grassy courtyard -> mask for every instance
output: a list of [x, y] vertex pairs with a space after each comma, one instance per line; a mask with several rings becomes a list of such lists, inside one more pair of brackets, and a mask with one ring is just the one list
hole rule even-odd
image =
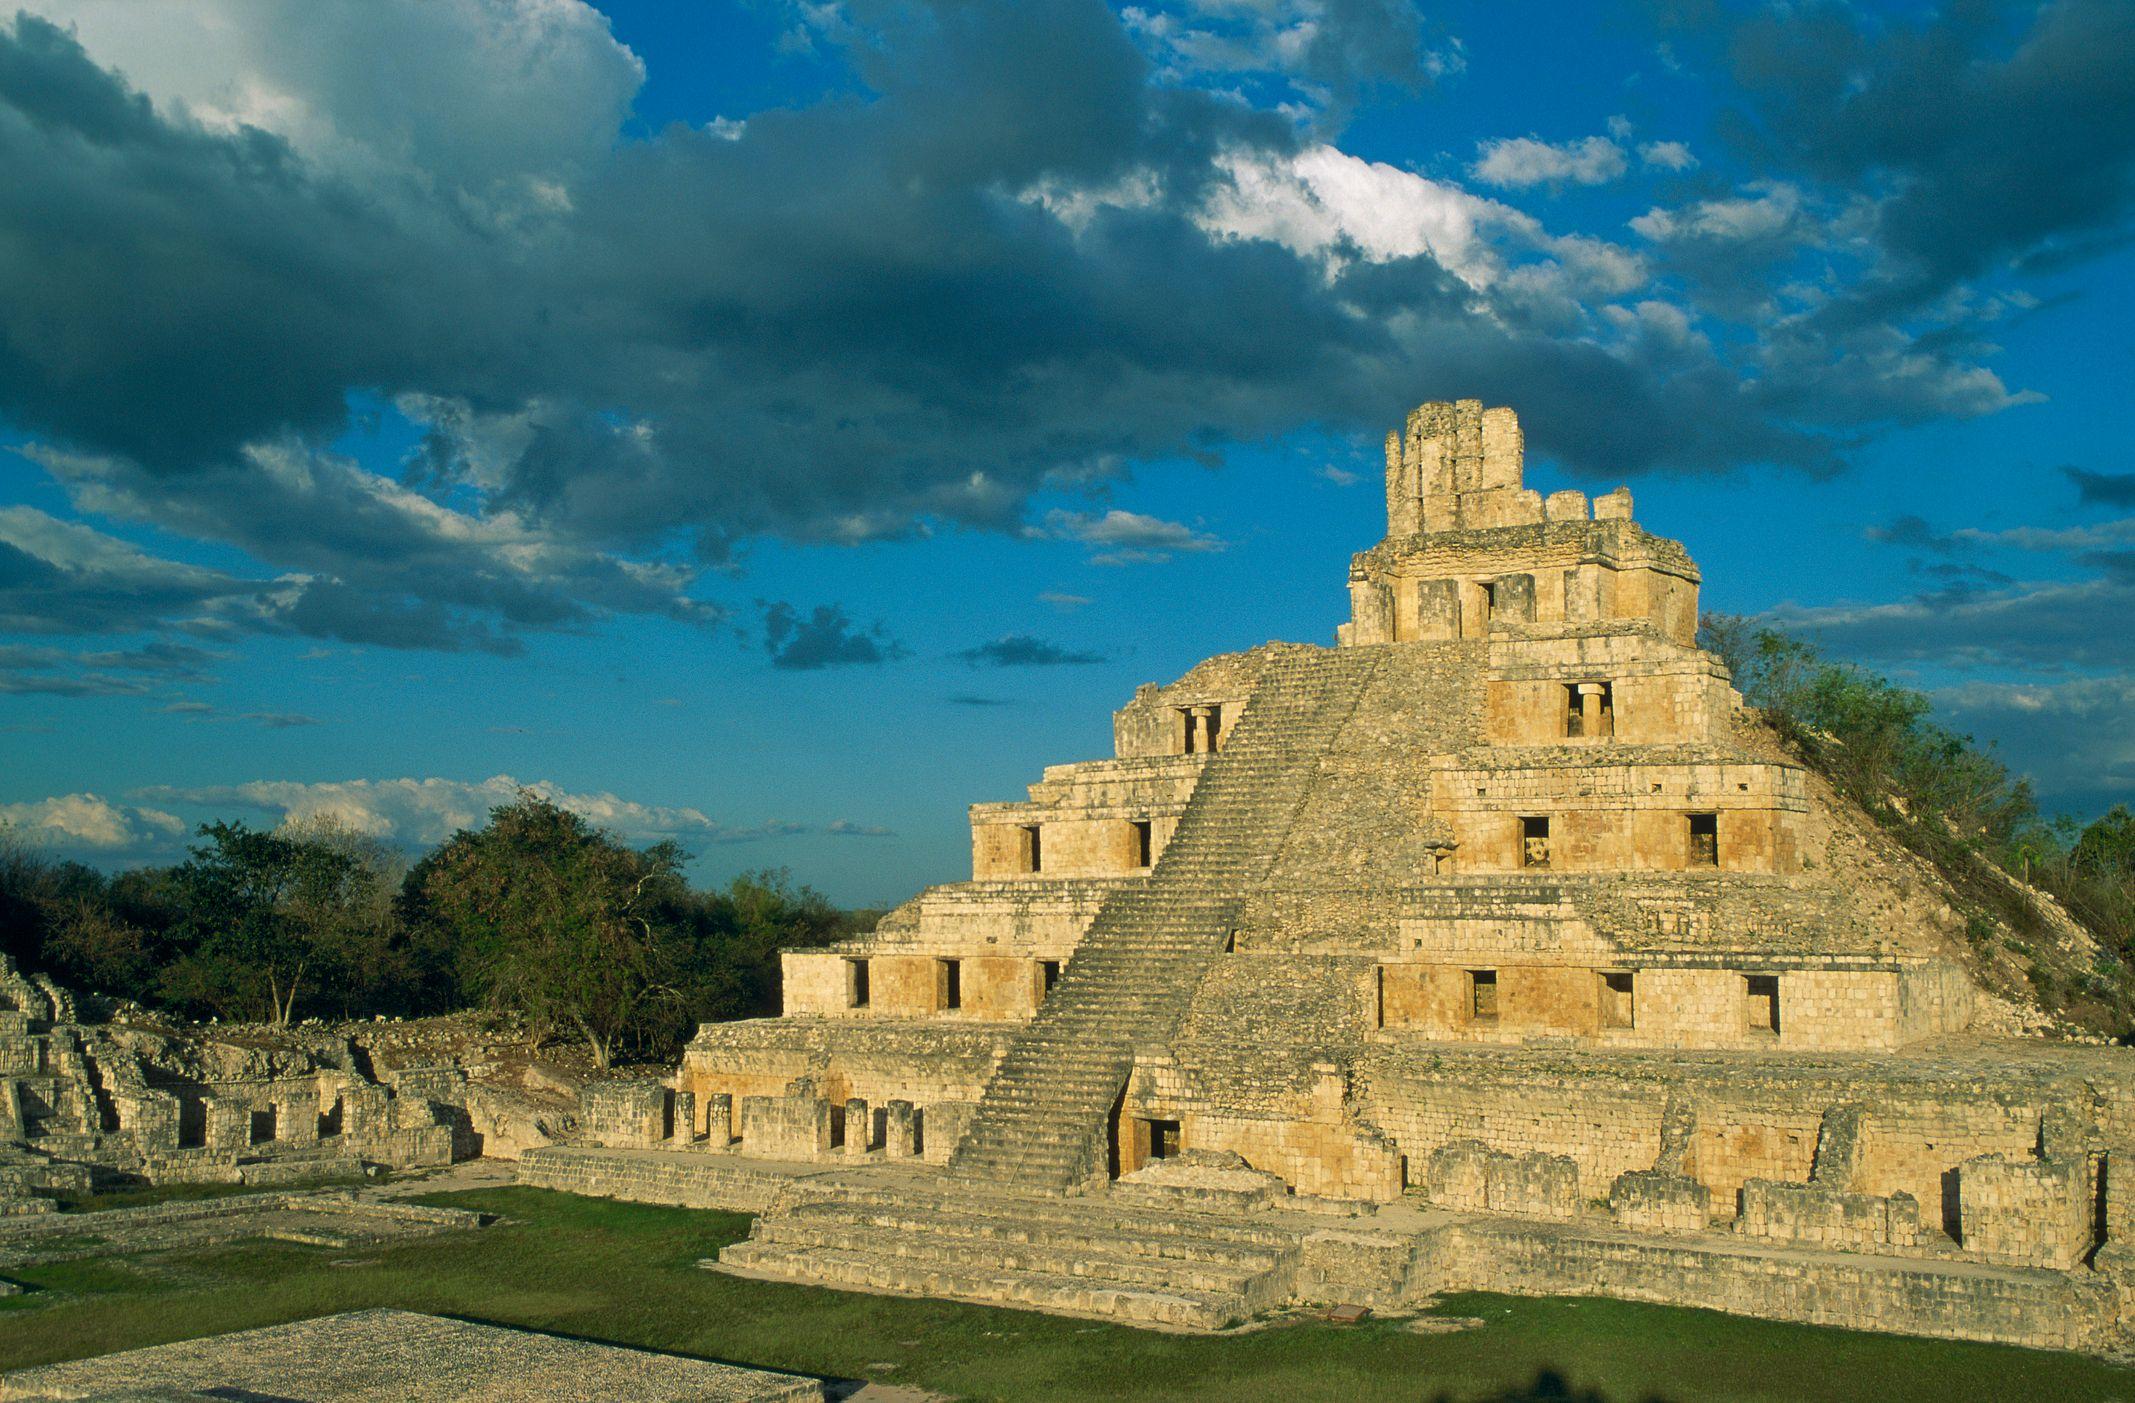
[[1269, 1399], [1358, 1403], [1366, 1399], [1872, 1399], [1879, 1403], [2029, 1398], [2135, 1400], [2135, 1372], [2073, 1355], [1876, 1336], [1750, 1321], [1712, 1313], [1605, 1301], [1468, 1296], [1445, 1301], [1444, 1313], [1484, 1318], [1482, 1329], [1424, 1336], [1390, 1320], [1351, 1326], [1305, 1323], [1225, 1338], [1166, 1335], [1037, 1314], [744, 1281], [697, 1269], [694, 1263], [747, 1232], [743, 1216], [603, 1202], [529, 1188], [438, 1194], [431, 1202], [504, 1214], [510, 1221], [487, 1230], [381, 1249], [348, 1250], [265, 1243], [23, 1269], [12, 1276], [33, 1290], [0, 1301], [0, 1368], [10, 1368], [370, 1306], [395, 1306], [811, 1374], [888, 1381], [979, 1399]]

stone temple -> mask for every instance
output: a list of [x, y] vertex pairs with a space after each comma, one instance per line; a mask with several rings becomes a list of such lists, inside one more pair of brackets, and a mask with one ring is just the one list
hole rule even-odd
[[1348, 619], [1332, 648], [1275, 643], [1206, 661], [1169, 686], [1145, 685], [1115, 714], [1115, 756], [1049, 768], [1023, 801], [972, 806], [972, 880], [927, 889], [859, 939], [785, 954], [782, 1017], [702, 1027], [670, 1083], [601, 1083], [586, 1098], [587, 1145], [530, 1151], [520, 1172], [530, 1183], [759, 1212], [753, 1236], [724, 1253], [723, 1269], [1209, 1329], [1291, 1304], [1402, 1306], [1451, 1289], [1610, 1294], [1820, 1323], [2099, 1350], [2125, 1348], [2135, 1316], [2124, 1246], [2135, 1233], [2135, 1066], [2126, 1051], [2018, 1036], [2019, 1011], [1974, 971], [1955, 892], [1779, 746], [1696, 638], [1700, 573], [1683, 546], [1637, 524], [1630, 495], [1528, 490], [1516, 415], [1472, 400], [1422, 405], [1386, 443], [1387, 536], [1350, 562]]

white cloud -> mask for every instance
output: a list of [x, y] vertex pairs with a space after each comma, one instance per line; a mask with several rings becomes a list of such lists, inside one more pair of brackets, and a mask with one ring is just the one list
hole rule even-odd
[[1646, 166], [1674, 172], [1682, 172], [1696, 168], [1700, 163], [1685, 143], [1678, 141], [1657, 141], [1643, 144], [1637, 148], [1640, 158]]
[[175, 816], [157, 809], [113, 804], [97, 794], [86, 792], [24, 803], [0, 804], [0, 822], [11, 824], [30, 837], [57, 846], [107, 852], [134, 850], [183, 836], [188, 826]]
[[1482, 233], [1488, 225], [1532, 223], [1526, 216], [1452, 186], [1382, 163], [1365, 161], [1327, 145], [1314, 145], [1284, 160], [1264, 153], [1232, 153], [1220, 160], [1228, 180], [1218, 185], [1196, 218], [1201, 227], [1217, 236], [1271, 241], [1300, 254], [1338, 260], [1345, 246], [1368, 261], [1378, 262], [1427, 254], [1472, 286], [1486, 285], [1500, 265]]
[[1099, 565], [1163, 563], [1174, 553], [1203, 553], [1224, 550], [1227, 542], [1184, 524], [1114, 508], [1099, 516], [1056, 509], [1048, 513], [1037, 534], [1055, 539], [1074, 540], [1093, 549], [1091, 563]]
[[1555, 145], [1529, 137], [1492, 140], [1479, 145], [1479, 159], [1469, 168], [1474, 176], [1485, 183], [1510, 188], [1563, 184], [1598, 185], [1620, 178], [1628, 168], [1625, 153], [1616, 142], [1605, 137], [1595, 136]]
[[1771, 238], [1789, 233], [1802, 213], [1802, 198], [1799, 189], [1785, 182], [1759, 181], [1744, 187], [1750, 194], [1744, 197], [1696, 202], [1671, 210], [1656, 207], [1630, 221], [1632, 230], [1657, 242], [1695, 238], [1727, 242], [1742, 242]]
[[229, 786], [184, 787], [162, 786], [141, 790], [131, 797], [158, 803], [214, 809], [246, 808], [270, 814], [282, 823], [330, 815], [367, 835], [411, 845], [433, 845], [461, 829], [481, 827], [492, 808], [510, 803], [524, 788], [629, 840], [639, 842], [676, 838], [723, 843], [808, 832], [807, 826], [777, 821], [742, 828], [718, 822], [697, 808], [646, 805], [606, 792], [571, 792], [549, 781], [521, 782], [506, 774], [479, 783], [432, 778], [316, 782], [258, 781]]

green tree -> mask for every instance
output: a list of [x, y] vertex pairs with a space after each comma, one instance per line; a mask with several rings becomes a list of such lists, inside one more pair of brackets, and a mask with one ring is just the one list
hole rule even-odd
[[181, 954], [162, 979], [165, 995], [182, 1006], [206, 1007], [222, 1015], [288, 1025], [304, 995], [343, 991], [353, 947], [381, 937], [378, 924], [392, 915], [391, 886], [342, 829], [316, 824], [267, 833], [238, 822], [203, 824], [190, 858], [170, 875], [179, 911], [172, 936]]
[[2072, 865], [2089, 876], [2126, 880], [2135, 877], [2135, 814], [2124, 804], [2116, 804], [2105, 814], [2085, 828], [2074, 844], [2071, 856]]
[[658, 1028], [677, 1003], [675, 967], [682, 943], [679, 918], [689, 898], [680, 870], [684, 854], [671, 842], [636, 851], [537, 794], [522, 792], [512, 803], [493, 809], [483, 830], [457, 833], [409, 874], [412, 900], [422, 919], [441, 931], [456, 950], [465, 991], [493, 1008], [522, 1015], [538, 1038], [567, 1026], [585, 1040], [596, 1068], [607, 1069], [622, 1043]]

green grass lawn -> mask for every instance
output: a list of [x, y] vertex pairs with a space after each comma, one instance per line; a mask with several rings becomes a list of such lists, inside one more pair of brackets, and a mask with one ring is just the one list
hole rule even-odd
[[427, 1201], [504, 1214], [513, 1221], [482, 1231], [364, 1251], [262, 1243], [25, 1269], [13, 1274], [33, 1291], [0, 1301], [0, 1368], [11, 1368], [370, 1306], [401, 1307], [786, 1370], [849, 1378], [866, 1377], [983, 1399], [1276, 1399], [1286, 1403], [1388, 1399], [1870, 1399], [1874, 1400], [2135, 1399], [2135, 1372], [2073, 1355], [1785, 1326], [1711, 1313], [1607, 1301], [1469, 1296], [1446, 1300], [1444, 1313], [1484, 1317], [1483, 1329], [1421, 1336], [1390, 1320], [1351, 1326], [1305, 1323], [1223, 1338], [1169, 1335], [1030, 1313], [740, 1280], [697, 1269], [694, 1263], [747, 1232], [742, 1216], [614, 1203], [519, 1187], [438, 1195]]

